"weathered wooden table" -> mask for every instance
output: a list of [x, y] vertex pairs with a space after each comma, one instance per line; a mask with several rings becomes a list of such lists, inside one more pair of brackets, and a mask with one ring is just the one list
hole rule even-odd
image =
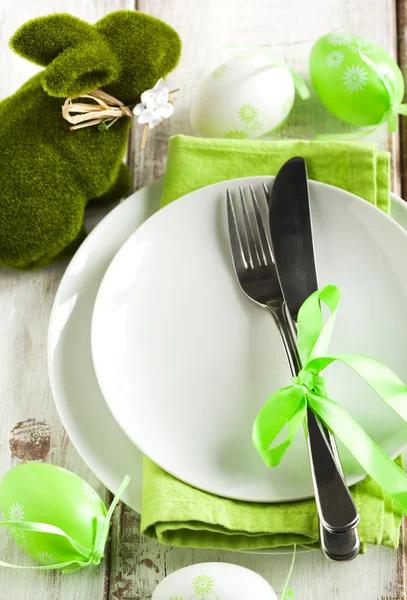
[[[136, 9], [164, 19], [176, 28], [182, 37], [184, 48], [181, 63], [171, 78], [172, 87], [181, 87], [175, 116], [154, 131], [144, 152], [139, 151], [140, 133], [134, 131], [129, 158], [133, 169], [135, 190], [163, 175], [168, 137], [174, 133], [190, 133], [188, 118], [189, 101], [198, 84], [213, 68], [231, 55], [230, 45], [259, 45], [268, 48], [288, 61], [293, 68], [306, 76], [309, 51], [314, 41], [328, 32], [350, 32], [365, 36], [387, 49], [407, 70], [407, 2], [401, 0], [185, 0], [0, 0], [0, 98], [12, 94], [37, 68], [13, 54], [8, 47], [8, 37], [27, 19], [53, 12], [68, 11], [91, 22], [116, 9]], [[24, 273], [2, 270], [0, 275], [0, 475], [20, 461], [43, 460], [71, 469], [88, 480], [107, 502], [111, 494], [100, 484], [75, 451], [62, 426], [54, 405], [48, 380], [46, 351], [47, 327], [54, 295], [67, 264], [59, 263], [35, 272]], [[123, 505], [116, 510], [106, 559], [100, 567], [69, 575], [52, 572], [29, 572], [3, 569], [0, 573], [0, 600], [149, 600], [157, 583], [165, 576], [180, 567], [202, 561], [226, 561], [243, 565], [260, 573], [280, 592], [291, 560], [289, 556], [265, 556], [213, 551], [198, 551], [164, 547], [139, 536], [139, 516]], [[407, 599], [405, 544], [403, 538], [398, 551], [374, 547], [350, 564], [329, 564], [318, 551], [299, 555], [292, 580], [297, 599], [362, 600]], [[321, 119], [327, 131], [337, 131], [340, 125], [313, 99], [294, 110], [293, 115], [277, 137], [306, 137], [321, 129]], [[382, 147], [388, 147], [392, 154], [392, 184], [394, 192], [403, 193], [403, 175], [407, 166], [407, 150], [401, 133], [389, 137], [384, 128], [374, 136]], [[0, 559], [16, 562], [26, 562], [22, 552], [6, 533], [0, 534]], [[102, 216], [94, 211], [89, 218], [92, 225]]]

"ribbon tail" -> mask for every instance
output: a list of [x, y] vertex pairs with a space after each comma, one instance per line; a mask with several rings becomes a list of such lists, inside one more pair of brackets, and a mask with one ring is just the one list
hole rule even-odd
[[388, 130], [390, 133], [394, 133], [397, 131], [398, 127], [398, 117], [396, 112], [391, 111], [388, 113], [387, 120]]
[[398, 127], [398, 115], [407, 116], [407, 104], [399, 104], [395, 103], [387, 113], [386, 118], [388, 125], [389, 132], [393, 133], [397, 131]]
[[294, 545], [293, 556], [289, 571], [282, 591], [281, 600], [286, 600], [289, 598], [294, 599], [294, 593], [292, 589], [288, 587], [289, 585], [293, 570], [296, 558], [296, 551], [297, 547], [298, 546]]
[[312, 360], [305, 367], [313, 373], [319, 373], [334, 361], [338, 361], [349, 367], [363, 379], [381, 399], [405, 421], [407, 421], [407, 386], [387, 367], [375, 359], [362, 355], [342, 355], [322, 356]]
[[102, 520], [98, 521], [96, 530], [95, 541], [95, 546], [94, 556], [98, 562], [104, 555], [104, 550], [108, 537], [111, 519], [114, 511], [120, 499], [130, 482], [130, 477], [126, 476], [119, 487], [119, 488], [112, 501], [105, 518]]
[[395, 113], [407, 116], [407, 104], [394, 104], [392, 108]]
[[311, 95], [308, 87], [303, 78], [292, 70], [293, 69], [289, 69], [291, 74], [293, 78], [295, 88], [300, 98], [304, 101], [310, 98]]
[[74, 565], [77, 567], [69, 570], [73, 571], [88, 566], [90, 563], [90, 561], [86, 562], [70, 561], [62, 563], [56, 563], [52, 565], [32, 566], [18, 565], [1, 561], [0, 562], [0, 566], [5, 567], [17, 569], [34, 570], [55, 570], [60, 569], [67, 570]]
[[342, 407], [330, 399], [310, 391], [308, 395], [308, 402], [311, 408], [333, 432], [349, 450], [368, 475], [370, 475], [391, 498], [404, 514], [407, 515], [407, 474], [390, 459], [368, 435], [352, 416], [347, 413]]
[[[314, 357], [320, 356], [326, 353], [332, 333], [341, 297], [339, 289], [333, 285], [326, 285], [325, 287], [315, 292], [308, 297], [301, 307], [298, 314], [298, 344], [302, 360], [305, 365]], [[331, 312], [330, 317], [324, 325], [321, 302], [325, 303]]]
[[88, 558], [92, 551], [83, 546], [61, 529], [55, 526], [48, 524], [35, 522], [21, 521], [1, 521], [0, 525], [8, 528], [12, 528], [39, 533], [44, 533], [61, 536], [68, 540], [75, 550], [85, 558]]
[[[252, 436], [253, 444], [265, 464], [270, 467], [277, 466], [281, 460], [299, 428], [304, 421], [306, 414], [306, 399], [304, 395], [303, 387], [294, 385], [286, 388], [282, 388], [272, 395], [263, 407], [254, 422]], [[287, 424], [288, 422], [288, 432], [284, 440], [275, 447], [271, 447], [272, 443]]]

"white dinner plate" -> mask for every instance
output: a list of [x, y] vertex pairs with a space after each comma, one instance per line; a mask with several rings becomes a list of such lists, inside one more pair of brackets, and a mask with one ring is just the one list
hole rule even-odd
[[[291, 377], [279, 335], [269, 314], [247, 299], [237, 284], [230, 255], [225, 205], [226, 188], [252, 184], [259, 189], [265, 178], [271, 186], [274, 178], [254, 177], [215, 184], [186, 195], [154, 215], [133, 234], [116, 255], [101, 284], [94, 308], [92, 330], [92, 351], [97, 377], [105, 398], [117, 422], [136, 446], [163, 469], [189, 484], [218, 495], [247, 501], [276, 502], [296, 500], [312, 496], [313, 491], [304, 436], [299, 433], [278, 468], [270, 469], [265, 466], [252, 445], [252, 425], [259, 410], [273, 391], [290, 383]], [[391, 367], [402, 379], [407, 380], [407, 336], [399, 333], [405, 329], [405, 308], [407, 304], [407, 274], [405, 268], [407, 236], [404, 230], [381, 211], [350, 193], [321, 183], [309, 182], [317, 269], [320, 286], [335, 282], [344, 294], [329, 351], [336, 353], [349, 352], [371, 355]], [[407, 426], [359, 377], [342, 366], [334, 365], [326, 372], [329, 394], [351, 413], [375, 441], [392, 457], [399, 454], [407, 439]], [[364, 472], [347, 450], [339, 446], [347, 482], [352, 484], [364, 477]]]
[[[51, 386], [56, 406], [63, 424], [74, 446], [82, 458], [103, 484], [114, 494], [125, 476], [130, 474], [131, 482], [123, 496], [123, 501], [136, 512], [141, 513], [142, 503], [142, 454], [130, 441], [117, 424], [107, 406], [98, 385], [93, 366], [90, 341], [92, 311], [99, 286], [112, 259], [118, 250], [136, 228], [158, 208], [163, 182], [158, 181], [133, 194], [108, 214], [91, 233], [75, 254], [62, 279], [56, 295], [50, 320], [48, 344], [48, 357]], [[391, 214], [407, 230], [407, 204], [392, 193], [391, 198]]]

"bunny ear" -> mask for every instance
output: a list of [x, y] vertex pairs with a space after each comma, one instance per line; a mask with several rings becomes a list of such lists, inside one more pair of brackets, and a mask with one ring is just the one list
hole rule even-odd
[[42, 84], [45, 91], [51, 96], [58, 97], [76, 96], [106, 85], [118, 77], [119, 67], [115, 57], [107, 43], [102, 39], [94, 39], [65, 50], [44, 70]]
[[78, 18], [68, 14], [61, 13], [33, 19], [22, 25], [15, 33], [10, 40], [10, 46], [16, 53], [29, 60], [42, 66], [48, 65], [67, 48], [74, 46], [83, 41], [98, 37], [98, 33], [93, 26]]

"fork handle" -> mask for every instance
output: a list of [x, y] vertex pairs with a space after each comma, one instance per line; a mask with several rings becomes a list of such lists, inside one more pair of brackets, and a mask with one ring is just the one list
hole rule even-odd
[[[307, 411], [308, 431], [307, 442], [314, 490], [318, 513], [322, 526], [329, 532], [335, 534], [343, 533], [355, 528], [360, 520], [352, 497], [343, 478], [341, 471], [337, 464], [329, 442], [329, 433], [308, 407]], [[295, 336], [283, 306], [269, 309], [279, 330], [292, 374], [296, 376], [300, 372], [302, 365]]]

